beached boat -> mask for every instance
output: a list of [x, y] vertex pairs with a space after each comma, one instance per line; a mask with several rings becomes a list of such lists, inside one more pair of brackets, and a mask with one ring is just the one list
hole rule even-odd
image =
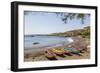
[[39, 44], [39, 42], [35, 42], [33, 43], [34, 45]]
[[80, 56], [83, 56], [80, 54], [80, 50], [78, 50], [74, 48], [63, 48], [73, 54]]
[[60, 48], [54, 49], [56, 48], [52, 49], [52, 53], [53, 52], [58, 55], [61, 56], [63, 56], [64, 58], [65, 54], [69, 53], [64, 50], [65, 49]]
[[50, 60], [57, 60], [56, 55], [50, 50], [46, 50], [44, 55]]
[[72, 53], [80, 53], [80, 51], [74, 48], [65, 48], [63, 49]]

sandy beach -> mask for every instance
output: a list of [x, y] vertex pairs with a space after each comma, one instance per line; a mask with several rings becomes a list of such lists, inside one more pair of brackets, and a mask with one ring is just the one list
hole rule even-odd
[[88, 39], [83, 39], [79, 37], [73, 37], [74, 41], [73, 43], [67, 45], [52, 47], [53, 46], [49, 47], [45, 47], [36, 49], [31, 48], [29, 49], [25, 49], [24, 52], [24, 61], [27, 62], [41, 61], [49, 61], [49, 60], [45, 55], [45, 50], [51, 49], [54, 48], [66, 48], [70, 47], [77, 48], [77, 47], [81, 49], [79, 50], [83, 51], [79, 53], [81, 55], [73, 54], [71, 55], [73, 56], [66, 55], [63, 57], [56, 55], [57, 60], [69, 60], [82, 59], [89, 59], [90, 57], [90, 47], [87, 47], [91, 44], [90, 43]]

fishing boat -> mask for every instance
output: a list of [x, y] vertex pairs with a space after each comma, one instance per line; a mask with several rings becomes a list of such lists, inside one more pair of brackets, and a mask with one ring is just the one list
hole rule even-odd
[[61, 48], [56, 48], [58, 49], [53, 48], [52, 51], [53, 52], [57, 55], [60, 56], [65, 57], [65, 53], [69, 53], [65, 51], [65, 50]]
[[47, 58], [50, 60], [57, 60], [56, 55], [50, 50], [46, 50], [44, 54], [46, 57]]
[[74, 48], [64, 48], [64, 50], [71, 52], [69, 53], [75, 54], [81, 56], [80, 51]]
[[78, 50], [74, 48], [64, 48], [64, 50], [71, 52], [80, 53], [79, 50]]
[[33, 43], [34, 45], [39, 44], [39, 42], [35, 42]]

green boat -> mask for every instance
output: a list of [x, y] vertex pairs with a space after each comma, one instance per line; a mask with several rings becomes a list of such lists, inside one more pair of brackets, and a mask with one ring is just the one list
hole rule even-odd
[[76, 53], [76, 54], [80, 53], [80, 51], [74, 48], [65, 48], [63, 49], [72, 53]]

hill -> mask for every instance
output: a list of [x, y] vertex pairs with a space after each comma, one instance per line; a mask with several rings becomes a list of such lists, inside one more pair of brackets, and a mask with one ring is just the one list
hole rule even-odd
[[62, 36], [67, 37], [80, 36], [84, 38], [90, 38], [90, 26], [86, 26], [88, 27], [84, 27], [83, 29], [80, 29], [69, 31], [58, 33], [54, 33], [48, 35], [55, 36]]

